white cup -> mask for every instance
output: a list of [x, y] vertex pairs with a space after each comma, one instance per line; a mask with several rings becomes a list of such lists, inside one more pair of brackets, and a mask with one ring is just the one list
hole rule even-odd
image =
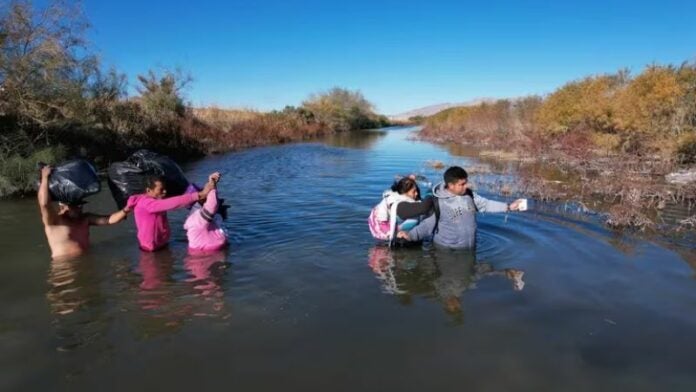
[[521, 199], [521, 201], [518, 206], [518, 210], [521, 211], [526, 211], [528, 208], [528, 203], [527, 199]]

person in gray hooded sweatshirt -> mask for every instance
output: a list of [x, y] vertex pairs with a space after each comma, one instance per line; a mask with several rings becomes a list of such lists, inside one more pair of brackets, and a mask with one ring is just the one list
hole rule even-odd
[[454, 249], [474, 248], [476, 236], [476, 220], [475, 213], [480, 212], [505, 212], [518, 210], [522, 199], [517, 200], [510, 204], [486, 199], [471, 191], [468, 187], [468, 174], [462, 167], [454, 166], [447, 169], [444, 174], [444, 182], [435, 186], [433, 192], [439, 212], [431, 215], [411, 230], [407, 232], [402, 231], [398, 233], [398, 237], [410, 241], [419, 241], [432, 236], [433, 243], [437, 246]]

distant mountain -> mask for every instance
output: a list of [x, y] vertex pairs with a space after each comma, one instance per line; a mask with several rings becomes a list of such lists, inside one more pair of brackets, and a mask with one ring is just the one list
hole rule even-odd
[[493, 101], [496, 99], [490, 98], [480, 98], [469, 101], [458, 103], [444, 103], [432, 105], [412, 110], [398, 114], [388, 116], [390, 120], [400, 121], [404, 121], [416, 116], [424, 116], [424, 117], [433, 115], [442, 111], [454, 107], [467, 106], [471, 106], [486, 102]]

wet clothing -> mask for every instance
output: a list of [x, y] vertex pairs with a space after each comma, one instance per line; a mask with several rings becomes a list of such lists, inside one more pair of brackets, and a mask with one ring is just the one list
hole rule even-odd
[[170, 238], [170, 229], [166, 212], [172, 210], [190, 205], [198, 200], [198, 194], [193, 193], [162, 199], [156, 199], [144, 194], [130, 196], [127, 202], [127, 206], [133, 209], [134, 213], [137, 230], [137, 237], [142, 250], [151, 252], [162, 248], [166, 246]]
[[433, 197], [429, 196], [419, 202], [400, 203], [397, 205], [396, 212], [397, 216], [401, 219], [405, 219], [416, 218], [420, 216], [426, 216], [431, 214], [433, 207]]
[[198, 204], [194, 205], [184, 224], [184, 229], [186, 230], [189, 244], [189, 249], [193, 251], [216, 251], [224, 248], [227, 244], [227, 236], [221, 227], [219, 214], [217, 216], [218, 208], [217, 190], [212, 190], [207, 196], [205, 203], [202, 207]]
[[506, 212], [509, 206], [505, 203], [486, 199], [473, 192], [460, 196], [454, 194], [445, 188], [445, 183], [440, 183], [432, 190], [439, 209], [439, 221], [437, 221], [437, 214], [432, 214], [408, 233], [410, 241], [419, 241], [432, 236], [433, 243], [438, 246], [455, 249], [475, 248], [476, 228], [476, 212]]
[[409, 197], [387, 189], [383, 194], [382, 201], [376, 206], [372, 210], [368, 219], [368, 225], [374, 238], [381, 240], [391, 240], [398, 227], [401, 220], [418, 217], [428, 212], [432, 207], [432, 198], [429, 198], [422, 202], [416, 201]]

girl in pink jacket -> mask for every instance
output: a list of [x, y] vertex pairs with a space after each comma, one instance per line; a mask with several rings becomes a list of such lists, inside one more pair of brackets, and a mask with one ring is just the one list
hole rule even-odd
[[[202, 206], [197, 203], [193, 206], [189, 215], [184, 224], [184, 228], [187, 232], [190, 253], [204, 253], [217, 251], [224, 248], [228, 244], [226, 232], [221, 228], [221, 222], [220, 215], [217, 215], [219, 205], [219, 201], [217, 197], [217, 192], [214, 187], [208, 194]], [[215, 186], [220, 177], [219, 173], [216, 177], [210, 176]]]

